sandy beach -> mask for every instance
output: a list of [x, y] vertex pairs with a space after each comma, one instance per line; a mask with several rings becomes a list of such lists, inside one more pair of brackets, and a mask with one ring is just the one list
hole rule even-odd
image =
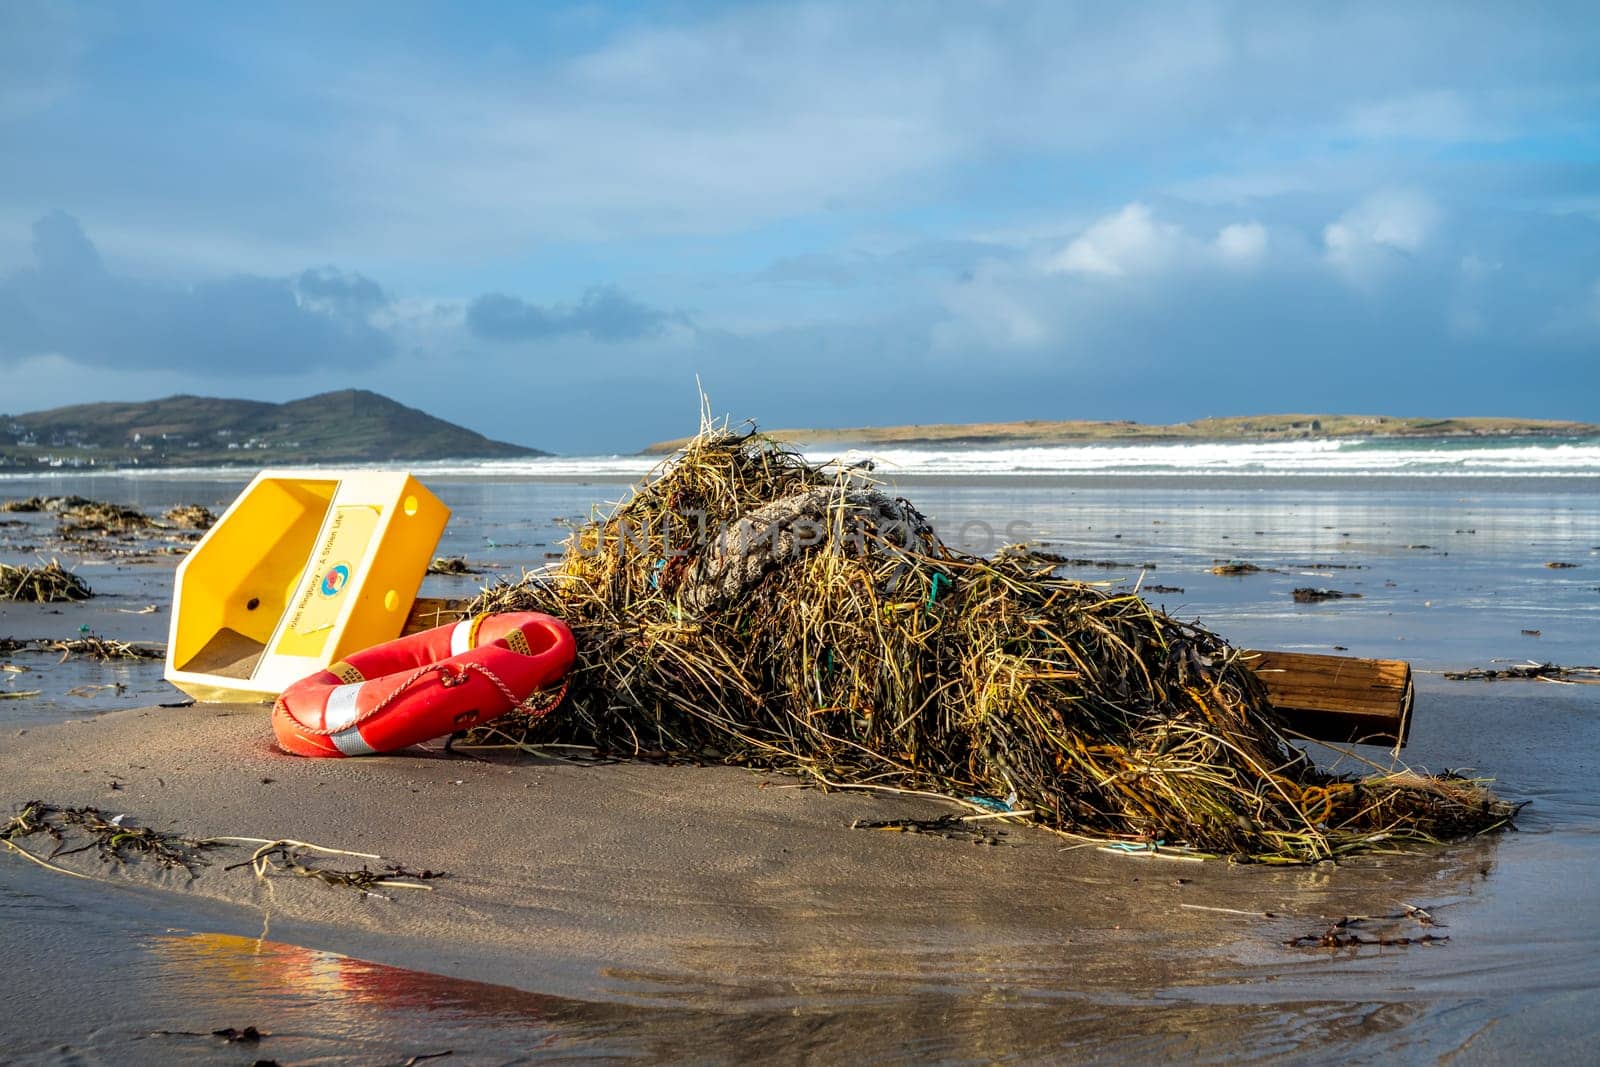
[[[1033, 1058], [1077, 1048], [1091, 1056], [1316, 1053], [1332, 1040], [1392, 1049], [1390, 1026], [1406, 1022], [1405, 1047], [1426, 1055], [1493, 1050], [1527, 1016], [1577, 1040], [1594, 1022], [1555, 1008], [1590, 987], [1600, 910], [1589, 888], [1547, 875], [1551, 866], [1596, 869], [1592, 833], [1559, 862], [1506, 862], [1573, 817], [1592, 822], [1600, 810], [1550, 756], [1578, 703], [1529, 694], [1515, 700], [1526, 751], [1500, 760], [1508, 779], [1545, 782], [1525, 831], [1410, 855], [1286, 870], [1115, 856], [1039, 831], [1013, 827], [996, 846], [924, 835], [850, 829], [851, 821], [944, 814], [938, 803], [801, 789], [796, 778], [726, 768], [645, 764], [585, 765], [513, 754], [475, 762], [436, 751], [347, 762], [293, 759], [273, 749], [262, 708], [238, 706], [133, 710], [31, 730], [5, 742], [0, 771], [10, 795], [126, 813], [139, 824], [197, 836], [290, 837], [449, 873], [428, 892], [391, 890], [387, 901], [286, 874], [259, 883], [248, 868], [228, 871], [250, 848], [219, 850], [195, 878], [144, 862], [106, 867], [89, 851], [57, 862], [94, 879], [103, 907], [144, 911], [130, 888], [182, 898], [190, 925], [235, 937], [167, 965], [232, 983], [218, 959], [269, 960], [294, 981], [285, 945], [548, 996], [610, 1017], [601, 1042], [743, 1060], [738, 1018], [809, 1030], [819, 1058], [893, 1058], [925, 1041], [941, 1060]], [[1451, 938], [1438, 946], [1330, 951], [1283, 946], [1345, 915], [1395, 915], [1404, 903], [1429, 909]], [[135, 1048], [157, 1060], [173, 1044], [146, 1035], [155, 1029], [211, 1030], [240, 1023], [193, 1004], [186, 1025], [75, 1029], [80, 1001], [37, 1005], [47, 1037], [34, 1051], [111, 1039], [107, 1063]], [[1433, 689], [1420, 705], [1418, 745], [1426, 752], [1456, 730], [1484, 729], [1501, 713], [1501, 697]], [[1513, 1025], [1487, 1036], [1457, 1022], [1466, 1001]], [[79, 899], [88, 889], [44, 871], [26, 884]], [[725, 1024], [689, 1046], [689, 1019], [708, 1015]], [[254, 1025], [271, 1030], [282, 1007], [256, 1003]], [[1401, 934], [1423, 932], [1401, 918], [1374, 925]], [[1517, 949], [1561, 931], [1533, 960]], [[411, 1019], [419, 1034], [433, 1026], [431, 1007]], [[279, 1043], [292, 1053], [316, 1042], [304, 1035]], [[492, 1034], [481, 1062], [497, 1062]]]
[[[196, 837], [294, 838], [449, 875], [381, 898], [282, 872], [258, 881], [245, 846], [214, 850], [195, 878], [145, 861], [105, 865], [92, 850], [56, 859], [85, 882], [0, 855], [0, 960], [27, 975], [6, 1024], [0, 1063], [163, 1063], [178, 1055], [218, 1063], [393, 1063], [446, 1050], [464, 1064], [579, 1060], [1036, 1062], [1045, 1058], [1354, 1061], [1388, 1057], [1494, 1063], [1538, 1043], [1553, 1062], [1582, 1062], [1591, 1046], [1600, 907], [1586, 873], [1600, 868], [1600, 806], [1591, 793], [1600, 691], [1591, 686], [1449, 682], [1434, 672], [1524, 649], [1574, 663], [1591, 648], [1584, 570], [1547, 571], [1543, 558], [1587, 559], [1595, 528], [1586, 498], [1486, 493], [1465, 502], [1423, 492], [1252, 490], [964, 485], [916, 489], [945, 523], [1018, 516], [1074, 556], [1154, 562], [1145, 579], [1179, 590], [1150, 598], [1250, 645], [1409, 656], [1423, 673], [1407, 764], [1428, 770], [1473, 769], [1526, 807], [1515, 831], [1448, 846], [1289, 869], [1132, 857], [1022, 826], [976, 838], [851, 829], [852, 822], [949, 814], [937, 800], [820, 791], [791, 776], [712, 766], [578, 762], [506, 751], [448, 755], [439, 747], [366, 760], [307, 761], [277, 752], [261, 706], [106, 709], [176, 698], [153, 665], [123, 667], [18, 653], [12, 683], [45, 689], [44, 697], [0, 706], [0, 773], [8, 815], [33, 798]], [[570, 514], [606, 488], [460, 482], [440, 487], [458, 511], [441, 549], [507, 567], [538, 558], [558, 531], [524, 516]], [[104, 594], [80, 606], [3, 605], [0, 630], [27, 637], [95, 632], [160, 642], [166, 611], [134, 614], [160, 598], [171, 565], [82, 556], [71, 560]], [[1364, 936], [1448, 941], [1332, 950], [1284, 944], [1359, 915]], [[1287, 593], [1306, 578], [1364, 593], [1360, 600], [1301, 607]], [[1268, 569], [1246, 580], [1210, 576], [1211, 560], [1248, 553]], [[119, 677], [127, 689], [73, 697], [70, 686]], [[251, 1026], [268, 1037], [234, 1044], [211, 1031]], [[429, 593], [458, 595], [471, 579], [432, 580]], [[1129, 583], [1139, 576], [1094, 568], [1084, 578]], [[196, 490], [192, 483], [163, 488], [152, 503]]]

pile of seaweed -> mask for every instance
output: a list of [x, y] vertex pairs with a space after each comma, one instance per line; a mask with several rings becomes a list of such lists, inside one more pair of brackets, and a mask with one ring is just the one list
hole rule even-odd
[[152, 529], [156, 524], [141, 511], [130, 506], [104, 502], [87, 501], [75, 506], [60, 509], [59, 535], [67, 539], [84, 539], [106, 536], [126, 536]]
[[202, 505], [177, 505], [165, 511], [162, 522], [155, 520], [134, 507], [75, 496], [34, 496], [29, 498], [0, 501], [0, 512], [47, 513], [58, 516], [58, 532], [63, 538], [81, 540], [110, 536], [124, 537], [148, 531], [167, 529], [173, 530], [204, 531], [215, 523], [215, 515]]
[[430, 575], [461, 576], [479, 575], [483, 573], [481, 569], [469, 563], [462, 557], [435, 557], [427, 568], [426, 573]]
[[60, 653], [63, 661], [69, 658], [85, 658], [101, 662], [128, 660], [157, 660], [165, 658], [165, 650], [161, 645], [123, 641], [90, 634], [81, 637], [68, 639], [0, 637], [0, 655], [8, 655], [19, 652], [37, 652]]
[[93, 500], [77, 496], [36, 496], [0, 502], [0, 511], [13, 512], [44, 512], [58, 515], [63, 535], [88, 533], [123, 532], [144, 529], [152, 525], [151, 520], [138, 510], [127, 506]]
[[68, 509], [96, 503], [85, 498], [76, 496], [31, 496], [33, 497], [0, 501], [0, 512], [17, 513], [59, 512]]
[[0, 563], [0, 600], [46, 603], [86, 600], [93, 595], [92, 590], [82, 578], [62, 567], [57, 560], [38, 566], [15, 565]]
[[179, 529], [205, 531], [215, 524], [216, 516], [207, 508], [201, 505], [189, 504], [174, 506], [164, 513], [163, 518], [169, 524]]
[[581, 649], [564, 710], [539, 720], [502, 720], [495, 728], [527, 743], [577, 742], [616, 752], [664, 752], [807, 773], [828, 785], [925, 791], [1020, 815], [1055, 830], [1272, 862], [1311, 862], [1393, 841], [1442, 840], [1504, 826], [1515, 810], [1467, 778], [1384, 773], [1361, 779], [1327, 774], [1288, 741], [1261, 685], [1221, 637], [1153, 609], [1140, 597], [1054, 576], [1053, 567], [1014, 553], [986, 560], [949, 549], [910, 502], [889, 496], [862, 471], [815, 465], [763, 435], [707, 427], [609, 514], [576, 528], [555, 568], [484, 590], [473, 611], [541, 610], [567, 620]]

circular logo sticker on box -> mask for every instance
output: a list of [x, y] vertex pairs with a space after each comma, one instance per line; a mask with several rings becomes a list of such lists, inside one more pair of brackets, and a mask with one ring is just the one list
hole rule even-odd
[[319, 591], [322, 596], [331, 598], [338, 595], [348, 583], [351, 575], [351, 569], [348, 563], [341, 562], [333, 566], [326, 572], [321, 581]]

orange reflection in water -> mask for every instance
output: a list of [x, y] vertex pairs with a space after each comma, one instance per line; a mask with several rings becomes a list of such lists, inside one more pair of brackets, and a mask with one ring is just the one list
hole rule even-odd
[[578, 1005], [566, 1000], [509, 987], [398, 967], [290, 944], [216, 933], [186, 933], [152, 938], [153, 950], [174, 978], [197, 985], [204, 994], [217, 999], [258, 1003], [265, 997], [279, 1002], [305, 999], [325, 1011], [332, 1007], [365, 1020], [375, 1013], [437, 1013], [507, 1021], [539, 1029], [572, 1017]]

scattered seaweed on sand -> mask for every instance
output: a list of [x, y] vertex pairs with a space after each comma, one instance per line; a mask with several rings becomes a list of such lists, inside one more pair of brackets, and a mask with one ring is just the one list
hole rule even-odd
[[[0, 512], [38, 513], [43, 512], [57, 515], [59, 519], [58, 535], [72, 540], [111, 535], [126, 535], [159, 528], [163, 525], [134, 507], [73, 496], [49, 497], [36, 496], [0, 502]], [[203, 531], [214, 523], [215, 517], [209, 509], [199, 505], [181, 505], [169, 509], [164, 515], [165, 525], [179, 529]]]
[[37, 643], [41, 650], [61, 653], [63, 658], [81, 657], [103, 662], [123, 660], [161, 660], [166, 656], [163, 645], [129, 642], [91, 635], [72, 639], [42, 639]]
[[1600, 684], [1600, 666], [1563, 666], [1552, 663], [1528, 662], [1504, 667], [1472, 668], [1462, 671], [1444, 672], [1443, 677], [1452, 680], [1535, 680], [1580, 682], [1586, 684]]
[[1364, 595], [1360, 593], [1346, 592], [1328, 588], [1303, 587], [1292, 590], [1292, 599], [1297, 603], [1315, 603], [1333, 600], [1348, 599], [1360, 599]]
[[70, 639], [38, 638], [21, 639], [6, 637], [0, 639], [0, 655], [21, 652], [43, 652], [60, 653], [63, 661], [69, 658], [87, 658], [102, 662], [130, 660], [159, 660], [165, 657], [165, 648], [158, 644], [123, 641], [89, 635]]
[[[417, 871], [400, 864], [386, 864], [376, 871], [366, 868], [346, 870], [311, 865], [307, 860], [315, 854], [347, 856], [376, 861], [383, 857], [331, 848], [297, 840], [223, 836], [200, 838], [133, 825], [124, 813], [109, 818], [93, 806], [67, 807], [34, 800], [24, 803], [18, 813], [0, 826], [0, 844], [32, 861], [59, 873], [84, 877], [54, 864], [55, 859], [96, 849], [102, 862], [122, 865], [137, 857], [148, 857], [164, 867], [184, 869], [192, 879], [210, 862], [204, 855], [211, 850], [249, 845], [257, 846], [249, 859], [223, 868], [226, 872], [249, 866], [262, 881], [273, 873], [286, 873], [356, 890], [363, 895], [381, 896], [377, 888], [431, 889], [423, 882], [447, 876], [446, 872]], [[41, 856], [16, 842], [40, 834], [55, 844], [51, 852]], [[87, 838], [83, 844], [68, 848], [77, 838]]]
[[975, 844], [998, 845], [1005, 843], [1006, 831], [980, 821], [994, 816], [965, 816], [954, 814], [927, 819], [907, 818], [872, 821], [855, 819], [849, 827], [853, 829], [922, 834], [951, 839], [966, 838]]
[[426, 573], [432, 575], [454, 575], [469, 576], [483, 574], [482, 570], [471, 565], [462, 557], [436, 557], [428, 566]]
[[1424, 927], [1435, 928], [1443, 926], [1426, 909], [1403, 904], [1403, 911], [1393, 914], [1373, 916], [1344, 916], [1335, 920], [1324, 930], [1285, 940], [1283, 944], [1289, 947], [1310, 947], [1339, 949], [1375, 946], [1382, 947], [1400, 947], [1441, 944], [1450, 941], [1449, 935], [1432, 933], [1405, 935], [1397, 933], [1366, 933], [1366, 924], [1373, 921], [1389, 923], [1408, 920]]
[[996, 554], [997, 557], [1007, 557], [1050, 565], [1051, 569], [1058, 567], [1093, 568], [1112, 570], [1153, 570], [1158, 568], [1154, 562], [1138, 563], [1102, 559], [1070, 557], [1027, 544], [1012, 544], [1001, 547]]
[[229, 1027], [213, 1030], [210, 1036], [222, 1037], [228, 1043], [258, 1044], [264, 1035], [254, 1026], [247, 1026], [241, 1029]]
[[51, 512], [58, 512], [72, 508], [90, 505], [94, 503], [86, 498], [75, 496], [59, 496], [55, 497], [34, 496], [26, 498], [6, 500], [0, 503], [0, 512], [28, 513]]
[[38, 566], [15, 565], [0, 563], [0, 600], [45, 603], [80, 601], [88, 599], [94, 595], [86, 581], [61, 566], [58, 561], [52, 559], [50, 563]]
[[[250, 1025], [242, 1028], [228, 1027], [205, 1031], [172, 1030], [164, 1029], [150, 1031], [150, 1037], [213, 1037], [222, 1038], [226, 1044], [255, 1045], [274, 1035], [259, 1030], [256, 1026]], [[257, 1059], [253, 1067], [276, 1067], [279, 1061], [266, 1059]]]
[[216, 516], [205, 506], [189, 504], [176, 506], [163, 513], [163, 519], [167, 524], [182, 529], [201, 531], [207, 530], [216, 522]]
[[[47, 865], [57, 858], [95, 849], [103, 862], [124, 864], [134, 857], [146, 857], [165, 867], [184, 869], [192, 879], [206, 863], [203, 853], [218, 846], [216, 842], [191, 838], [175, 833], [126, 824], [124, 815], [108, 818], [96, 807], [62, 807], [35, 800], [23, 805], [21, 812], [0, 828], [0, 838], [16, 851], [24, 851], [16, 841], [41, 833], [56, 845], [41, 861]], [[69, 849], [70, 838], [87, 837], [86, 843]], [[37, 861], [41, 858], [27, 853], [30, 858]]]
[[95, 501], [87, 501], [78, 505], [61, 509], [58, 535], [66, 539], [84, 539], [109, 536], [124, 536], [152, 529], [157, 523], [138, 509], [129, 506]]
[[979, 811], [969, 797], [1000, 798], [1022, 818], [1058, 831], [1133, 842], [1164, 841], [1215, 854], [1279, 863], [1314, 862], [1385, 843], [1440, 840], [1505, 826], [1516, 811], [1475, 781], [1401, 773], [1358, 779], [1326, 773], [1290, 743], [1260, 681], [1219, 636], [1155, 610], [1138, 596], [1054, 576], [1023, 560], [980, 558], [949, 549], [910, 502], [889, 496], [858, 471], [816, 466], [762, 435], [707, 428], [607, 515], [576, 528], [553, 571], [493, 585], [472, 604], [473, 611], [542, 610], [566, 619], [580, 647], [565, 713], [532, 723], [502, 718], [494, 728], [528, 743], [580, 743], [614, 751], [719, 752], [727, 763], [798, 770], [825, 786], [932, 792]]
[[251, 867], [258, 879], [265, 880], [271, 873], [283, 873], [314, 879], [328, 885], [353, 889], [364, 897], [371, 895], [390, 899], [375, 891], [380, 888], [432, 890], [423, 882], [448, 876], [446, 872], [428, 870], [416, 871], [399, 864], [388, 864], [374, 872], [364, 864], [358, 869], [341, 869], [313, 865], [307, 861], [317, 854], [350, 856], [378, 861], [379, 856], [338, 850], [287, 839], [267, 840], [248, 838], [216, 838], [216, 842], [259, 844], [250, 859], [228, 866], [225, 871]]

